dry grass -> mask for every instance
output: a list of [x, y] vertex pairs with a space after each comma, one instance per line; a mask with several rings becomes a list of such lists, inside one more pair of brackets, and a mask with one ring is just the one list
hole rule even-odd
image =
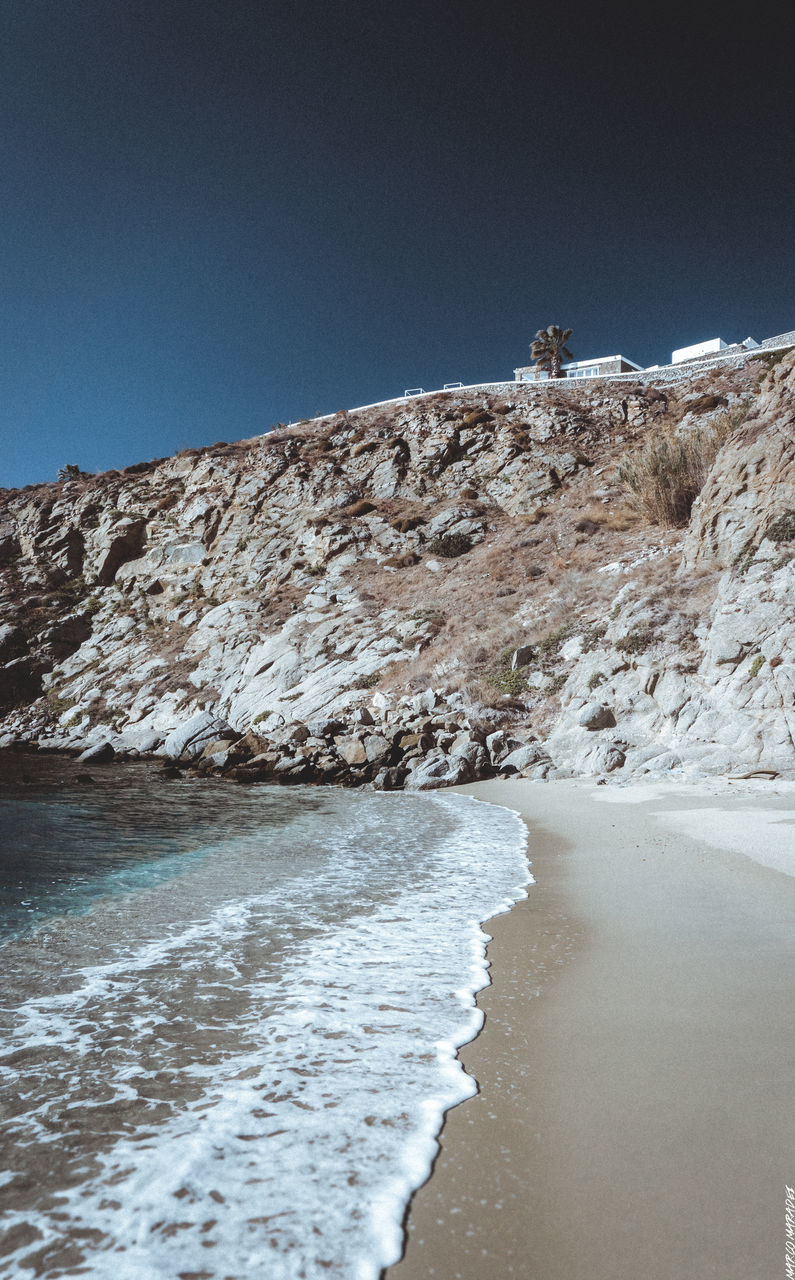
[[745, 416], [744, 408], [722, 414], [707, 426], [681, 432], [673, 428], [664, 428], [651, 433], [638, 451], [624, 456], [618, 467], [618, 479], [630, 492], [638, 508], [657, 526], [681, 527], [688, 523], [692, 506], [702, 487], [720, 449]]
[[579, 518], [597, 524], [603, 529], [615, 532], [624, 532], [637, 527], [641, 519], [640, 511], [628, 503], [623, 501], [607, 504], [592, 502], [582, 511]]

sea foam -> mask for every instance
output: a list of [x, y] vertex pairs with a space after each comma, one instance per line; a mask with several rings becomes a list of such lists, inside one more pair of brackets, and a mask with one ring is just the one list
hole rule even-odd
[[[81, 1263], [95, 1276], [129, 1280], [181, 1275], [302, 1280], [323, 1276], [371, 1280], [400, 1257], [405, 1204], [430, 1173], [444, 1112], [477, 1090], [455, 1055], [481, 1028], [474, 996], [488, 982], [483, 922], [512, 906], [529, 884], [523, 823], [511, 812], [459, 796], [420, 797], [330, 793], [319, 815], [287, 827], [282, 847], [271, 830], [267, 851], [248, 841], [187, 864], [185, 876], [95, 908], [98, 926], [110, 905], [122, 921], [110, 955], [78, 968], [62, 991], [31, 993], [15, 1011], [11, 1055], [5, 1059], [5, 1092], [28, 1094], [8, 1127], [17, 1149], [11, 1168], [17, 1180], [46, 1167], [37, 1192], [15, 1194], [8, 1225], [24, 1229], [23, 1244], [0, 1263], [0, 1275], [40, 1253], [54, 1277]], [[305, 842], [322, 844], [322, 856], [307, 860]], [[73, 931], [88, 927], [86, 918], [60, 926]], [[147, 917], [158, 921], [144, 938]]]

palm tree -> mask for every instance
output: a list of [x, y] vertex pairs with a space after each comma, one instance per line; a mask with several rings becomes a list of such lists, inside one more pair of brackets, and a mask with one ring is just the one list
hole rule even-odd
[[531, 357], [536, 363], [539, 369], [544, 369], [548, 371], [550, 378], [561, 378], [565, 376], [561, 367], [563, 358], [573, 359], [572, 355], [565, 346], [572, 333], [571, 329], [564, 330], [555, 325], [550, 325], [546, 330], [540, 329], [531, 345]]

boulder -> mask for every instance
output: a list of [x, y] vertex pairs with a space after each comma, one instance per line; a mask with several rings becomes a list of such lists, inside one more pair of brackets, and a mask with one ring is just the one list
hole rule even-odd
[[198, 713], [172, 731], [165, 739], [164, 754], [173, 759], [192, 759], [200, 756], [206, 745], [214, 740], [221, 739], [227, 740], [236, 736], [235, 732], [227, 722], [211, 712], [204, 711]]
[[483, 745], [471, 740], [466, 742], [457, 740], [450, 754], [453, 759], [460, 758], [466, 761], [470, 768], [473, 777], [478, 778], [488, 775], [491, 771], [491, 764], [488, 753]]
[[499, 764], [512, 752], [524, 746], [523, 742], [512, 737], [505, 730], [498, 730], [486, 736], [486, 745], [492, 764]]
[[367, 763], [367, 755], [363, 741], [356, 737], [336, 738], [336, 745], [339, 754], [348, 765], [355, 766]]
[[577, 714], [576, 723], [590, 731], [596, 731], [615, 726], [616, 722], [615, 717], [611, 709], [601, 702], [589, 702], [584, 705]]
[[367, 761], [372, 764], [379, 765], [383, 763], [391, 752], [391, 743], [385, 738], [379, 735], [374, 734], [367, 737], [364, 744], [366, 757]]
[[435, 690], [428, 688], [413, 697], [411, 705], [415, 715], [420, 715], [424, 713], [429, 714], [433, 712], [439, 701], [439, 695]]
[[[343, 732], [346, 726], [344, 721], [337, 719], [321, 719], [307, 722], [308, 735], [315, 738], [331, 738], [335, 735]], [[368, 722], [360, 721], [360, 723], [372, 723], [372, 716]]]
[[512, 751], [500, 761], [499, 770], [502, 773], [522, 772], [531, 765], [535, 764], [546, 754], [536, 745], [524, 745]]
[[612, 743], [598, 748], [590, 762], [595, 772], [608, 773], [623, 767], [626, 761], [625, 753], [618, 744]]
[[248, 756], [255, 756], [265, 751], [269, 744], [268, 740], [261, 737], [249, 728], [245, 734], [236, 742], [236, 749], [241, 755]]
[[112, 745], [109, 741], [104, 741], [93, 745], [84, 750], [78, 757], [78, 761], [98, 763], [108, 762], [114, 759], [115, 755], [115, 751]]
[[399, 766], [394, 766], [388, 768], [382, 769], [376, 776], [373, 781], [374, 789], [387, 791], [398, 790], [402, 788], [407, 771]]
[[530, 645], [517, 647], [512, 657], [511, 666], [513, 670], [526, 665], [531, 662], [534, 656], [534, 648]]
[[437, 756], [420, 761], [407, 777], [405, 787], [410, 790], [428, 790], [463, 784], [471, 780], [472, 774], [471, 767], [464, 757]]

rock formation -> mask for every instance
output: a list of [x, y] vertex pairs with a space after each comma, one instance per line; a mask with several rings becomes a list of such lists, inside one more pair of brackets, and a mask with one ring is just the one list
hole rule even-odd
[[[173, 766], [244, 780], [372, 782], [381, 787], [430, 788], [503, 772], [528, 775], [791, 772], [795, 766], [795, 569], [795, 352], [779, 360], [739, 359], [732, 368], [627, 381], [509, 387], [449, 393], [283, 427], [252, 440], [193, 450], [124, 470], [0, 492], [0, 745], [121, 755], [160, 755]], [[616, 464], [662, 425], [687, 433], [730, 414], [732, 427], [684, 530], [655, 527], [628, 504]]]

